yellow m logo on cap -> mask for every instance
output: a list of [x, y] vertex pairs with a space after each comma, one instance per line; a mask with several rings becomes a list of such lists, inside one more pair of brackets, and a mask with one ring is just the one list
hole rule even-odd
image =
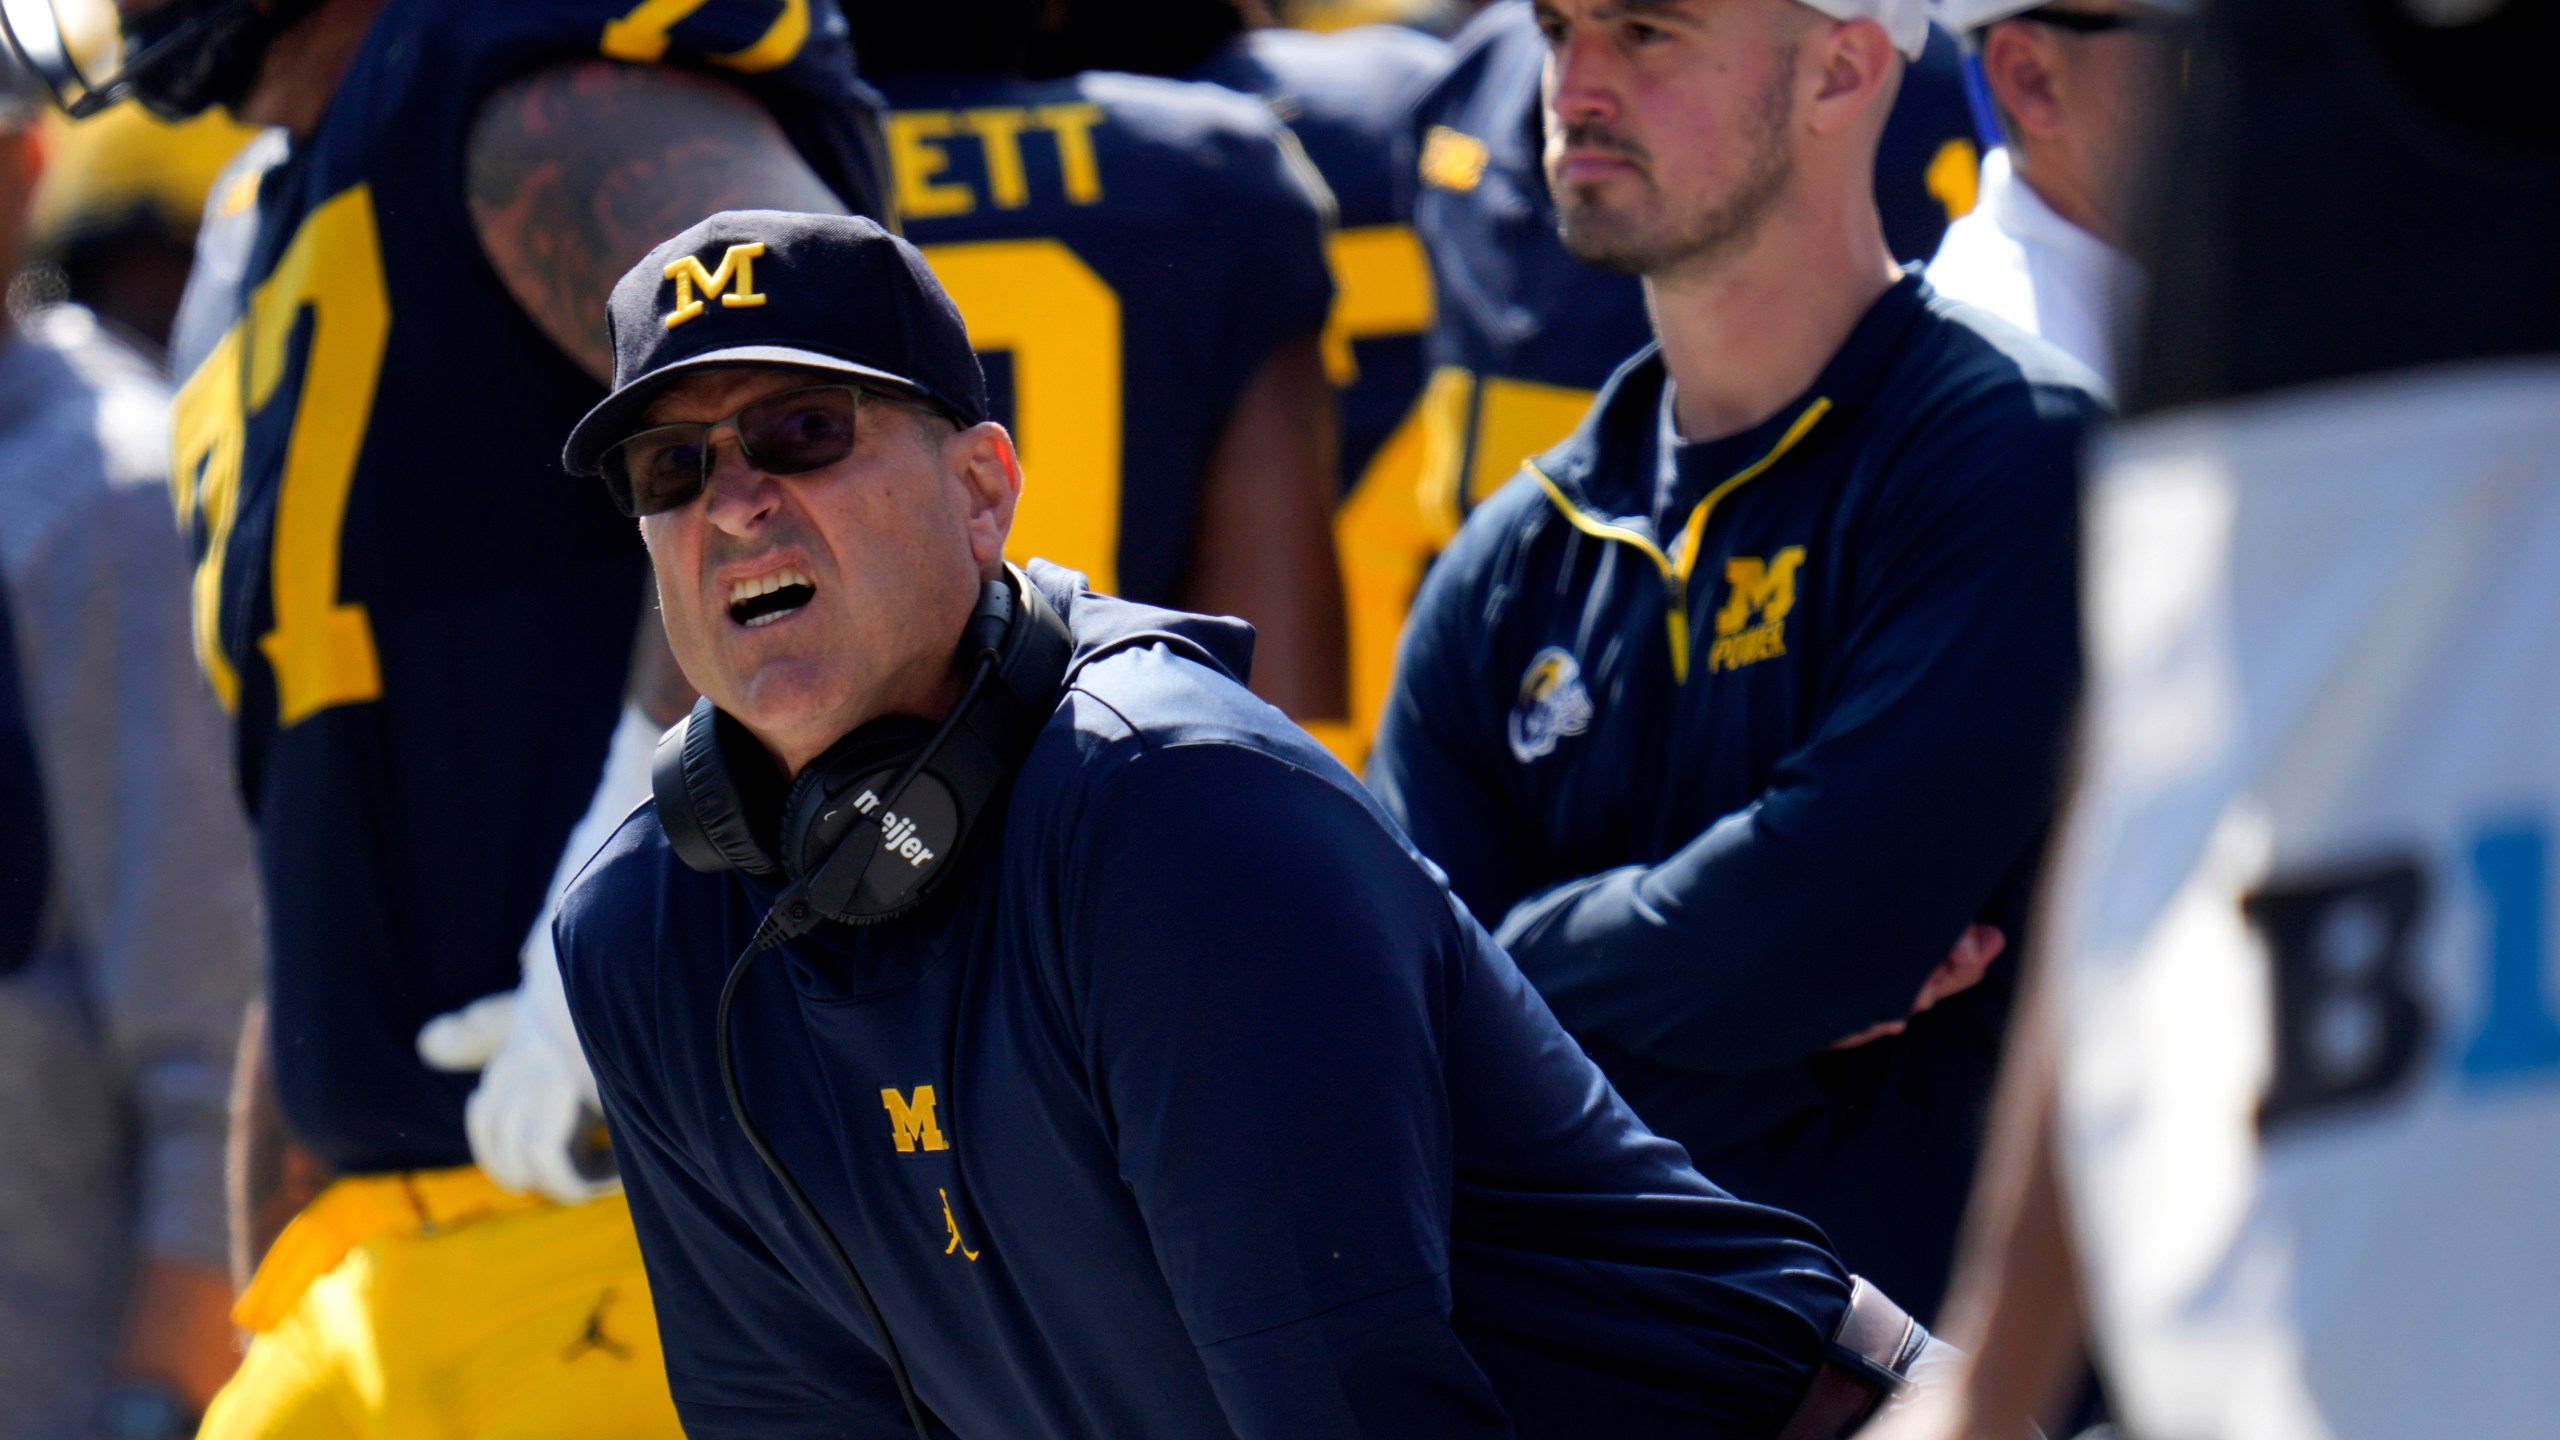
[[706, 270], [699, 259], [688, 255], [666, 265], [664, 275], [676, 284], [676, 307], [664, 317], [664, 325], [671, 330], [704, 313], [708, 299], [717, 298], [724, 308], [746, 308], [764, 306], [768, 298], [754, 289], [753, 262], [766, 248], [762, 241], [729, 245], [716, 269]]
[[949, 1145], [939, 1127], [935, 1112], [936, 1096], [933, 1086], [927, 1085], [915, 1088], [912, 1100], [894, 1088], [884, 1088], [880, 1095], [892, 1121], [894, 1145], [901, 1153], [948, 1150]]

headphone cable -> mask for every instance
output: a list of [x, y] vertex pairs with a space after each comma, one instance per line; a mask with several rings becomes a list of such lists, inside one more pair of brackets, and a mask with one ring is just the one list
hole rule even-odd
[[747, 1113], [737, 1075], [730, 1039], [730, 1015], [737, 988], [757, 958], [782, 940], [767, 933], [773, 929], [769, 918], [732, 967], [719, 998], [716, 1022], [716, 1050], [724, 1092], [732, 1115], [754, 1152], [782, 1187], [796, 1210], [821, 1239], [824, 1249], [846, 1283], [878, 1339], [902, 1403], [919, 1440], [934, 1440], [930, 1416], [914, 1387], [900, 1351], [875, 1300], [840, 1241]]
[[[731, 1019], [736, 992], [756, 959], [814, 924], [805, 899], [787, 894], [769, 911], [731, 968], [720, 993], [715, 1014], [715, 1054], [729, 1111], [754, 1152], [784, 1191], [798, 1213], [822, 1241], [823, 1247], [875, 1333], [901, 1400], [919, 1440], [933, 1440], [932, 1417], [916, 1391], [899, 1348], [872, 1293], [859, 1274], [844, 1246], [751, 1118], [745, 1105], [731, 1041]], [[983, 655], [963, 695], [927, 743], [898, 776], [875, 813], [885, 813], [902, 799], [905, 791], [977, 701], [996, 666], [996, 655]], [[879, 821], [866, 815], [854, 828], [877, 827]], [[787, 919], [783, 911], [788, 902], [797, 913]], [[792, 888], [806, 888], [805, 879]]]

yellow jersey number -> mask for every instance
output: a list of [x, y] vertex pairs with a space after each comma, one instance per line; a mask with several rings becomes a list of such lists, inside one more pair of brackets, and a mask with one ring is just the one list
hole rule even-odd
[[1390, 695], [1397, 647], [1410, 608], [1428, 564], [1453, 538], [1467, 510], [1517, 474], [1523, 461], [1570, 434], [1594, 397], [1590, 392], [1443, 367], [1430, 375], [1414, 406], [1337, 515], [1336, 529], [1350, 634], [1353, 744], [1348, 753], [1365, 753]]
[[1026, 481], [1007, 551], [1017, 561], [1035, 555], [1084, 572], [1097, 590], [1114, 591], [1122, 483], [1122, 336], [1120, 299], [1106, 282], [1059, 240], [1042, 238], [927, 245], [921, 252], [965, 318], [976, 351], [1009, 353], [1013, 365], [1015, 425]]
[[275, 509], [270, 561], [273, 626], [258, 642], [275, 678], [279, 726], [289, 727], [325, 709], [380, 698], [380, 669], [367, 611], [339, 600], [340, 538], [359, 451], [367, 428], [391, 318], [369, 186], [360, 184], [338, 194], [308, 215], [271, 274], [252, 292], [244, 314], [179, 390], [174, 409], [173, 499], [181, 527], [204, 538], [193, 584], [195, 647], [208, 681], [227, 710], [238, 710], [239, 681], [218, 633], [224, 566], [240, 494], [244, 441], [249, 420], [271, 406], [287, 366], [286, 340], [307, 311], [312, 320]]
[[[1008, 550], [1017, 561], [1035, 554], [1086, 573], [1098, 590], [1115, 588], [1122, 477], [1122, 333], [1120, 300], [1105, 281], [1060, 241], [1042, 238], [926, 245], [921, 251], [968, 323], [972, 347], [981, 353], [1008, 353], [1013, 363], [1015, 426], [1027, 480]], [[1351, 380], [1350, 339], [1426, 329], [1431, 311], [1427, 269], [1410, 230], [1399, 226], [1346, 231], [1334, 237], [1330, 255], [1340, 294], [1325, 337], [1336, 384]]]

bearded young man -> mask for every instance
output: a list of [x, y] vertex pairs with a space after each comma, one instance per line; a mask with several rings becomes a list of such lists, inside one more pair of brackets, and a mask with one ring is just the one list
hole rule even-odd
[[2077, 679], [2075, 451], [2098, 406], [2086, 370], [2010, 326], [1942, 300], [1891, 258], [1872, 196], [1873, 157], [1904, 66], [1926, 35], [1918, 0], [1553, 0], [1542, 4], [1548, 176], [1568, 249], [1644, 279], [1658, 342], [1620, 368], [1578, 431], [1476, 511], [1421, 593], [1371, 771], [1373, 788], [1638, 1111], [1724, 1187], [1814, 1218], [1855, 1264], [1925, 1315], [1941, 1292], [2011, 989], [1997, 956], [2017, 931], [2051, 807]]

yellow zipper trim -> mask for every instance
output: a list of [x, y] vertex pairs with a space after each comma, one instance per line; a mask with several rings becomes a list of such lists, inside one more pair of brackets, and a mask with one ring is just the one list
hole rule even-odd
[[1817, 397], [1795, 420], [1767, 454], [1719, 483], [1696, 504], [1670, 555], [1643, 531], [1598, 517], [1578, 507], [1532, 459], [1526, 466], [1570, 525], [1597, 538], [1631, 544], [1654, 562], [1669, 592], [1666, 616], [1675, 681], [1685, 685], [1690, 665], [1691, 640], [1689, 632], [1687, 588], [1708, 520], [1721, 500], [1742, 485], [1764, 473], [1805, 437], [1833, 405], [1826, 397]]

